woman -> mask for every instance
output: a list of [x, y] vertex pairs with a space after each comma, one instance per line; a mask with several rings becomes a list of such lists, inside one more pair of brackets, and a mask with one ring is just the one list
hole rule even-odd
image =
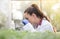
[[[30, 31], [31, 28], [31, 31], [39, 31], [39, 32], [52, 31], [53, 33], [53, 28], [51, 24], [50, 25], [50, 21], [47, 16], [46, 16], [41, 12], [39, 8], [36, 4], [32, 4], [31, 6], [27, 8], [24, 12], [24, 16], [30, 23], [26, 25], [22, 28], [24, 28], [24, 30]], [[26, 30], [26, 28], [27, 28], [27, 29]]]

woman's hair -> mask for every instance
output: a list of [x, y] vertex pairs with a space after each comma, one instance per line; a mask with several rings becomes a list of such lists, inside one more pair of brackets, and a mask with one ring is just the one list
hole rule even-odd
[[27, 8], [24, 12], [25, 14], [26, 12], [31, 15], [34, 14], [32, 13], [36, 14], [37, 17], [43, 19], [41, 18], [46, 18], [46, 20], [50, 21], [47, 16], [43, 14], [43, 13], [36, 4], [32, 4], [31, 6]]

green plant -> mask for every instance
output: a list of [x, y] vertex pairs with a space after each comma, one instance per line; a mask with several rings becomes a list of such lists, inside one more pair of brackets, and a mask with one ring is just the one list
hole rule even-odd
[[42, 33], [40, 32], [33, 32], [21, 31], [9, 30], [0, 30], [0, 39], [60, 39], [60, 33], [56, 33], [47, 31]]

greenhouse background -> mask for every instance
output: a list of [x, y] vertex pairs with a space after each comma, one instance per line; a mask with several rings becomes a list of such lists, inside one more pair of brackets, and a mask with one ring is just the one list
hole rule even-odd
[[23, 18], [23, 15], [24, 11], [29, 5], [33, 4], [37, 4], [44, 13], [45, 15], [49, 16], [49, 17], [54, 28], [58, 31], [60, 31], [60, 0], [0, 0], [0, 28], [4, 29], [2, 28], [14, 29], [19, 27], [19, 28], [23, 26], [23, 24], [21, 22]]
[[[60, 0], [0, 0], [0, 39], [60, 39]], [[43, 33], [39, 32], [35, 32], [31, 33], [33, 32], [21, 31], [24, 29], [22, 28], [24, 25], [22, 23], [23, 18], [24, 10], [32, 4], [37, 4], [42, 12], [47, 16], [50, 18], [52, 24], [54, 29], [55, 29], [56, 32], [51, 32], [47, 31]]]

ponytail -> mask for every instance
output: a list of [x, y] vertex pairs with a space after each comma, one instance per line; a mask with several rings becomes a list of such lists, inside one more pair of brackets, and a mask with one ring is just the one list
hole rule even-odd
[[50, 19], [46, 16], [44, 16], [45, 19], [50, 22]]

